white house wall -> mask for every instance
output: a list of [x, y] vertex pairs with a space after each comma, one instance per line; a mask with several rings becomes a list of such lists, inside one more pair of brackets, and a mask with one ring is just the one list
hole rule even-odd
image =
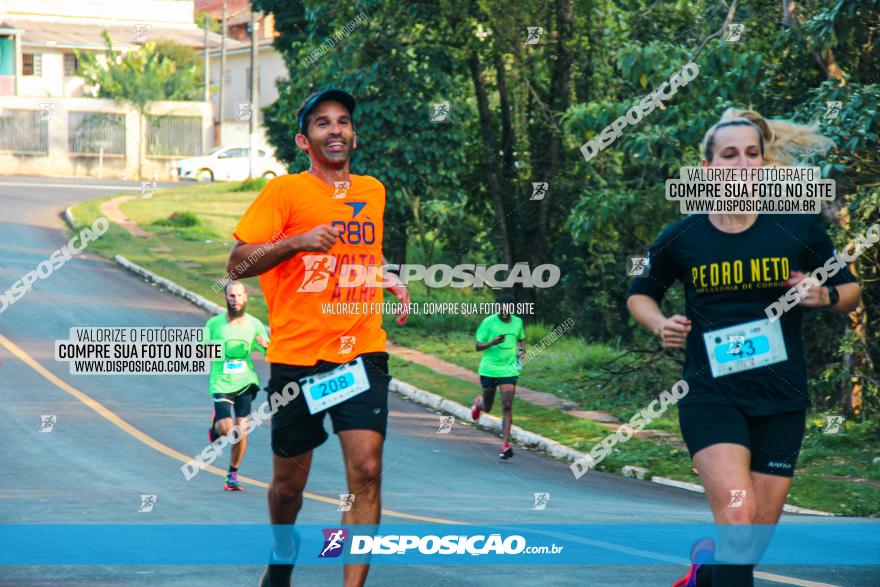
[[[104, 157], [103, 177], [132, 179], [137, 177], [140, 128], [137, 112], [131, 107], [106, 99], [82, 98], [49, 98], [41, 100], [23, 96], [0, 96], [0, 111], [7, 109], [38, 110], [41, 104], [52, 104], [48, 127], [48, 154], [19, 154], [0, 151], [0, 175], [30, 175], [84, 177], [97, 177], [99, 173], [99, 158], [93, 155], [74, 155], [68, 152], [69, 112], [74, 111], [124, 114], [126, 124], [126, 156]], [[201, 116], [202, 145], [205, 152], [214, 147], [213, 111], [209, 102], [184, 102], [164, 101], [151, 103], [147, 111], [147, 115]], [[143, 174], [146, 179], [169, 179], [173, 160], [181, 158], [143, 156]]]
[[[239, 108], [236, 104], [249, 102], [248, 98], [250, 81], [247, 77], [247, 73], [250, 66], [250, 55], [249, 50], [227, 54], [227, 71], [229, 75], [229, 80], [225, 87], [224, 120], [236, 120], [239, 116]], [[270, 46], [263, 46], [259, 53], [258, 63], [260, 70], [260, 80], [258, 100], [261, 108], [273, 103], [277, 100], [278, 94], [275, 83], [278, 78], [287, 78], [287, 70], [281, 55]], [[219, 111], [219, 81], [220, 59], [219, 54], [212, 54], [210, 58], [211, 80], [211, 86], [217, 86], [217, 91], [213, 92], [211, 99], [214, 105], [215, 111]]]
[[77, 19], [88, 19], [92, 21], [120, 23], [155, 23], [163, 26], [190, 25], [194, 24], [194, 2], [190, 0], [139, 0], [133, 1], [107, 0], [0, 0], [0, 15], [8, 15], [12, 20], [16, 16], [26, 16], [30, 19], [39, 18], [54, 20], [61, 18], [68, 22], [73, 22]]
[[[84, 88], [85, 79], [76, 75], [72, 76], [64, 76], [64, 54], [73, 51], [67, 50], [36, 48], [26, 48], [23, 53], [33, 53], [42, 55], [42, 76], [19, 76], [18, 94], [22, 96], [41, 97], [80, 97], [85, 95]], [[97, 53], [97, 59], [99, 63], [106, 64], [106, 56], [102, 53]]]

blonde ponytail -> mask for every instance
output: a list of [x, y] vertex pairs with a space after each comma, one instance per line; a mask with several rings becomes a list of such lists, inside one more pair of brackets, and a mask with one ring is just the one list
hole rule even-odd
[[719, 128], [736, 124], [746, 124], [756, 129], [762, 140], [762, 153], [766, 165], [789, 166], [811, 163], [815, 157], [824, 155], [831, 148], [835, 146], [833, 141], [817, 132], [817, 125], [805, 125], [781, 119], [766, 119], [755, 111], [729, 108], [724, 113], [719, 121], [709, 129], [704, 137], [701, 150], [707, 160], [711, 161], [714, 135]]

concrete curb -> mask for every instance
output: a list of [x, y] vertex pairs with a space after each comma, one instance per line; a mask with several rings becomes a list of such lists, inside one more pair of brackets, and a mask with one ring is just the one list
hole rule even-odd
[[[470, 408], [427, 391], [420, 389], [393, 378], [388, 388], [418, 404], [450, 414], [457, 419], [470, 422]], [[510, 436], [512, 441], [524, 446], [544, 452], [558, 460], [573, 462], [582, 458], [589, 459], [589, 455], [537, 434], [525, 430], [517, 426], [512, 426]], [[650, 482], [704, 494], [705, 490], [701, 485], [657, 476], [650, 476]], [[501, 434], [501, 419], [483, 413], [476, 425], [480, 427]], [[836, 514], [784, 504], [783, 512], [825, 516], [832, 516]], [[645, 469], [628, 465], [623, 467], [622, 475], [642, 479], [639, 475]]]
[[820, 516], [833, 517], [837, 516], [837, 514], [816, 510], [806, 508], [802, 508], [788, 504], [783, 505], [783, 512]]
[[683, 489], [694, 492], [705, 493], [705, 489], [701, 485], [693, 483], [685, 482], [658, 476], [652, 476], [650, 481], [659, 484]]
[[[471, 422], [471, 408], [398, 380], [393, 378], [388, 389], [416, 403], [453, 415], [457, 419]], [[511, 440], [526, 447], [542, 451], [557, 459], [570, 462], [583, 458], [590, 458], [586, 454], [545, 437], [528, 431], [514, 425], [511, 429], [510, 436]], [[483, 413], [476, 424], [478, 427], [501, 434], [501, 419]]]
[[115, 255], [114, 260], [124, 268], [144, 279], [168, 291], [173, 294], [183, 298], [214, 315], [227, 312], [224, 308], [208, 300], [201, 296], [151, 272], [128, 260], [121, 255]]
[[[416, 387], [396, 379], [392, 379], [389, 385], [389, 390], [403, 396], [413, 402], [453, 416], [459, 420], [471, 422], [470, 416], [471, 408]], [[121, 255], [115, 255], [114, 260], [125, 269], [213, 314], [225, 313], [225, 309], [201, 296], [151, 272], [128, 260]], [[583, 458], [590, 459], [589, 455], [537, 434], [528, 431], [514, 425], [511, 429], [510, 437], [512, 441], [525, 447], [541, 451], [558, 460], [572, 462]], [[699, 485], [656, 476], [651, 476], [651, 482], [696, 492], [704, 493], [704, 488]], [[501, 419], [483, 413], [476, 424], [478, 427], [501, 434]], [[836, 514], [801, 508], [787, 504], [783, 507], [785, 512], [825, 516], [832, 516]], [[71, 226], [75, 226], [69, 207], [65, 212], [65, 218]]]
[[77, 228], [74, 216], [72, 210], [72, 206], [68, 206], [65, 210], [62, 216], [72, 230], [74, 230]]

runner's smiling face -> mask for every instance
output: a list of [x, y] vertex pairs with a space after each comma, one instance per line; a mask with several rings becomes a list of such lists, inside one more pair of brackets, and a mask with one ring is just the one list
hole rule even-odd
[[316, 105], [309, 115], [304, 134], [297, 135], [296, 140], [299, 147], [308, 152], [313, 161], [326, 166], [337, 167], [348, 162], [352, 152], [356, 147], [356, 137], [351, 117], [347, 109], [341, 103], [331, 100], [327, 100]]
[[745, 125], [737, 125], [735, 126], [726, 126], [717, 130], [714, 134], [712, 148], [712, 161], [702, 160], [703, 167], [712, 166], [757, 167], [765, 165], [761, 149], [759, 134], [754, 127]]

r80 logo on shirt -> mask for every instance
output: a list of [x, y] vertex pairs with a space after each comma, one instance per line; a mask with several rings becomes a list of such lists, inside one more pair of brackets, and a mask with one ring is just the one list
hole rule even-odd
[[348, 222], [342, 221], [333, 221], [331, 226], [340, 230], [339, 240], [344, 244], [356, 245], [357, 244], [375, 244], [375, 226], [373, 222], [367, 221], [362, 223], [358, 221], [353, 220]]
[[374, 244], [376, 236], [375, 224], [370, 221], [369, 215], [366, 215], [359, 220], [355, 220], [358, 216], [366, 207], [366, 202], [360, 201], [348, 202], [344, 204], [350, 207], [352, 212], [352, 219], [348, 221], [336, 220], [332, 221], [331, 225], [340, 231], [339, 239], [344, 244], [354, 245], [361, 244]]

